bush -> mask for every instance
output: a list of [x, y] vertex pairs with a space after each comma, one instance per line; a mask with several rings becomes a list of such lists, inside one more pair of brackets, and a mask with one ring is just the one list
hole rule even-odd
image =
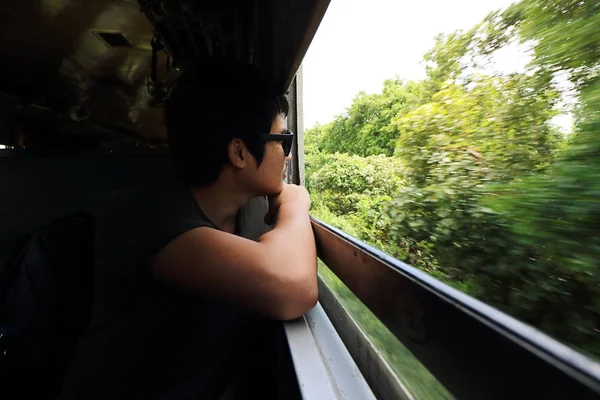
[[337, 153], [320, 160], [320, 168], [313, 171], [311, 165], [310, 184], [312, 190], [321, 194], [325, 205], [332, 211], [340, 215], [346, 215], [358, 212], [358, 203], [383, 196], [391, 197], [401, 183], [401, 172], [399, 160], [385, 156], [377, 156], [363, 157]]

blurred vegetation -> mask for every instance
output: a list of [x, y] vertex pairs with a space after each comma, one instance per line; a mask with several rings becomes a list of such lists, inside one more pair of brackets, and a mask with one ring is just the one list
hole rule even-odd
[[[494, 12], [470, 30], [438, 35], [434, 47], [423, 57], [427, 75], [423, 81], [387, 80], [380, 94], [359, 93], [349, 108], [328, 125], [317, 125], [306, 132], [307, 185], [313, 198], [313, 214], [421, 269], [589, 354], [600, 356], [600, 29], [600, 3], [596, 1], [550, 0], [521, 0], [502, 12]], [[505, 74], [494, 71], [493, 59], [499, 50], [516, 45], [531, 49], [531, 60], [524, 72]], [[569, 111], [575, 117], [572, 131], [562, 132], [551, 121], [556, 115]], [[573, 107], [565, 107], [560, 94], [567, 92], [575, 99]]]

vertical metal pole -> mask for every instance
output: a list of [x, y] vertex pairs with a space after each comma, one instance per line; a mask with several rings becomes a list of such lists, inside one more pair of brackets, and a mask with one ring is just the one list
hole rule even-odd
[[296, 132], [297, 136], [296, 147], [296, 158], [297, 166], [296, 170], [298, 173], [298, 184], [305, 186], [305, 162], [304, 139], [303, 101], [303, 66], [301, 64], [298, 70], [295, 81], [296, 81], [296, 101], [297, 123]]
[[290, 106], [290, 111], [287, 120], [288, 129], [295, 133], [297, 137], [291, 152], [292, 158], [288, 163], [286, 182], [301, 185], [305, 185], [304, 156], [304, 136], [302, 92], [302, 64], [292, 82], [288, 92], [288, 99]]

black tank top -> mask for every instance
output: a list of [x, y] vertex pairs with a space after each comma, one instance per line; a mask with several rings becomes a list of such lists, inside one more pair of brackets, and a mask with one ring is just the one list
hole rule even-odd
[[[195, 228], [205, 226], [217, 229], [198, 207], [188, 187], [176, 179], [168, 179], [118, 195], [94, 213], [97, 224], [95, 244], [95, 300], [90, 323], [80, 342], [60, 395], [60, 399], [169, 399], [193, 398], [208, 399], [216, 397], [233, 358], [247, 336], [257, 329], [262, 319], [250, 312], [215, 300], [185, 295], [152, 279], [149, 258], [182, 233]], [[255, 240], [269, 229], [262, 220], [269, 206], [265, 198], [255, 198], [239, 212], [236, 234]]]

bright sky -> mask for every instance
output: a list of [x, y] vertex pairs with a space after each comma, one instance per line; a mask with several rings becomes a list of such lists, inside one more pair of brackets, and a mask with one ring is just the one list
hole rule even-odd
[[[304, 60], [304, 127], [310, 129], [317, 121], [323, 124], [329, 122], [351, 104], [353, 98], [361, 90], [371, 93], [381, 92], [384, 81], [397, 75], [403, 79], [419, 79], [424, 77], [424, 68], [420, 63], [424, 54], [433, 46], [435, 35], [442, 32], [449, 33], [457, 29], [469, 29], [483, 19], [489, 12], [509, 6], [514, 0], [339, 0], [332, 0], [324, 18]], [[523, 65], [522, 60], [517, 56], [503, 58], [503, 63]]]

